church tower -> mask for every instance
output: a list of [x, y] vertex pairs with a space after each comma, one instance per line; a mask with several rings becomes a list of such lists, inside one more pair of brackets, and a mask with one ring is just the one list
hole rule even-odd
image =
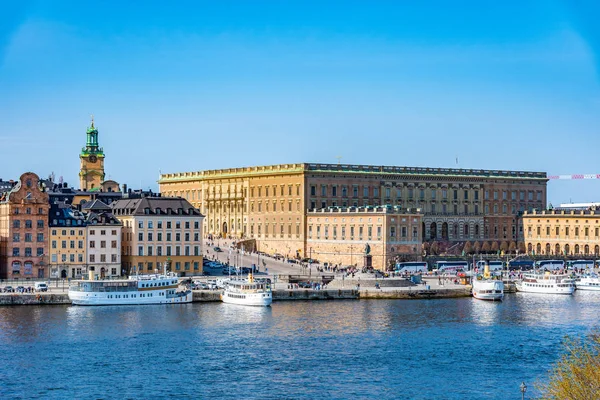
[[94, 124], [94, 120], [92, 115], [91, 126], [86, 130], [87, 137], [86, 146], [82, 150], [80, 154], [80, 171], [79, 175], [80, 179], [80, 190], [99, 190], [105, 177], [104, 168], [104, 157], [103, 149], [98, 144], [98, 131]]

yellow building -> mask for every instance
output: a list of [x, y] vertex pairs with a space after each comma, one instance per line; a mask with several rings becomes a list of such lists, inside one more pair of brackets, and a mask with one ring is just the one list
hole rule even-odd
[[[50, 247], [49, 251], [50, 259], [50, 278], [80, 278], [85, 276], [87, 270], [86, 265], [86, 230], [85, 226], [67, 226], [50, 226]], [[67, 219], [60, 218], [64, 221]]]
[[[309, 258], [315, 259], [322, 263], [326, 262], [343, 266], [372, 266], [377, 269], [384, 270], [389, 268], [402, 257], [415, 259], [421, 255], [422, 247], [421, 237], [422, 215], [418, 209], [403, 209], [399, 207], [385, 206], [376, 207], [357, 207], [321, 209], [308, 212], [307, 217], [307, 245]], [[370, 261], [365, 259], [367, 247], [369, 251]]]
[[523, 225], [525, 233], [524, 238], [528, 253], [538, 255], [567, 256], [588, 256], [592, 255], [596, 257], [600, 255], [600, 210], [564, 210], [557, 209], [525, 212], [522, 217]]
[[546, 173], [534, 172], [502, 171], [331, 164], [306, 164], [302, 163], [165, 174], [161, 175], [159, 182], [161, 193], [168, 196], [179, 196], [188, 200], [205, 215], [205, 233], [254, 240], [259, 250], [293, 257], [298, 250], [301, 257], [308, 257], [306, 221], [309, 210], [331, 207], [356, 207], [390, 205], [405, 208], [421, 208], [422, 214], [421, 239], [425, 241], [461, 242], [482, 240], [499, 242], [518, 241], [523, 235], [517, 216], [519, 212], [536, 208], [546, 208]]
[[123, 223], [121, 250], [123, 269], [130, 274], [137, 272], [144, 273], [163, 272], [163, 267], [182, 276], [198, 275], [202, 273], [203, 258], [202, 243], [202, 227], [203, 217], [197, 209], [184, 199], [178, 198], [156, 197], [140, 197], [119, 200], [111, 204], [114, 215]]

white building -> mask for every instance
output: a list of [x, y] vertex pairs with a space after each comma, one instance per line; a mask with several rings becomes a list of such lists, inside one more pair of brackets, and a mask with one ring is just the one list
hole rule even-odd
[[102, 277], [116, 277], [121, 276], [122, 271], [121, 266], [121, 248], [122, 224], [112, 213], [112, 209], [104, 203], [99, 200], [96, 200], [83, 206], [83, 211], [87, 213], [86, 223], [87, 235], [86, 251], [88, 270], [94, 270], [97, 276]]

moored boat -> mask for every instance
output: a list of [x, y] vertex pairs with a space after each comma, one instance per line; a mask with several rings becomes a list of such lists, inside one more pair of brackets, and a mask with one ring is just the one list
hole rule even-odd
[[266, 281], [256, 281], [250, 273], [247, 279], [232, 279], [224, 281], [224, 289], [220, 299], [225, 303], [254, 306], [270, 306], [272, 302], [272, 292], [271, 285]]
[[500, 279], [494, 279], [491, 275], [489, 265], [485, 264], [483, 274], [478, 274], [473, 277], [472, 284], [472, 293], [474, 298], [482, 300], [495, 301], [502, 301], [504, 296], [504, 282]]
[[575, 289], [575, 284], [573, 279], [569, 275], [563, 274], [551, 274], [549, 271], [544, 273], [538, 273], [524, 274], [523, 279], [520, 281], [516, 282], [517, 291], [532, 293], [555, 294], [563, 294], [572, 295]]
[[91, 271], [89, 280], [74, 281], [69, 288], [68, 295], [74, 305], [96, 306], [109, 305], [136, 305], [159, 304], [170, 304], [191, 303], [193, 296], [191, 290], [179, 288], [179, 283], [176, 274], [150, 275], [141, 275], [131, 276], [127, 279], [96, 280]]
[[575, 285], [578, 290], [583, 290], [600, 291], [600, 277], [596, 274], [588, 274], [590, 275], [585, 275], [575, 281]]

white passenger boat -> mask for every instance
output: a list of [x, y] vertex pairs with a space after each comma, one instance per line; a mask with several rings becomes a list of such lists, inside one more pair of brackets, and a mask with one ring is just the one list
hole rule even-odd
[[484, 273], [475, 275], [472, 281], [472, 293], [474, 298], [482, 300], [497, 301], [502, 301], [504, 296], [504, 284], [502, 280], [493, 278], [490, 273], [490, 266], [486, 263], [484, 266]]
[[191, 290], [180, 289], [176, 274], [150, 275], [141, 275], [131, 276], [127, 279], [111, 280], [98, 280], [94, 278], [91, 271], [89, 280], [75, 281], [69, 288], [68, 295], [73, 305], [134, 305], [157, 304], [168, 304], [191, 303], [193, 296]]
[[256, 281], [250, 273], [247, 279], [231, 279], [224, 282], [224, 289], [220, 299], [225, 303], [254, 306], [270, 306], [272, 302], [272, 294], [271, 285], [266, 281]]
[[573, 294], [575, 287], [575, 282], [570, 276], [565, 274], [557, 275], [548, 272], [544, 273], [537, 273], [525, 274], [521, 281], [516, 282], [517, 291], [533, 293], [554, 294]]
[[578, 279], [575, 283], [577, 290], [583, 290], [600, 291], [600, 277], [596, 274], [591, 274], [589, 275], [585, 275]]

